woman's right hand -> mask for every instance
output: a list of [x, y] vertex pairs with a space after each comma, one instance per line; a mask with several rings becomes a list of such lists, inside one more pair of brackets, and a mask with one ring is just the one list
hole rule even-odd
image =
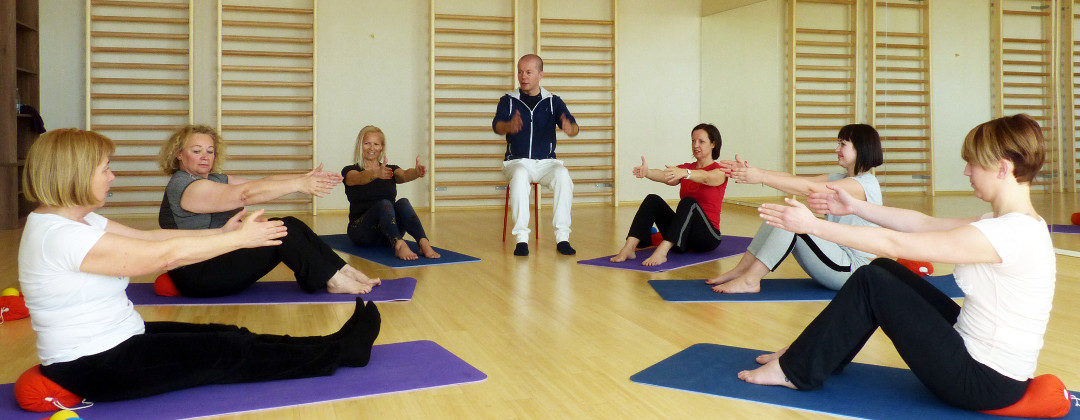
[[639, 178], [644, 178], [647, 176], [649, 169], [646, 164], [644, 156], [641, 156], [642, 164], [633, 168], [633, 175]]
[[825, 193], [815, 192], [808, 195], [808, 206], [818, 214], [828, 214], [838, 216], [849, 215], [854, 213], [854, 207], [858, 200], [852, 196], [844, 189], [834, 185], [826, 184], [826, 187], [833, 192]]
[[243, 220], [239, 228], [235, 232], [240, 238], [241, 248], [253, 248], [267, 246], [275, 246], [283, 243], [278, 239], [287, 235], [287, 230], [282, 221], [278, 220], [268, 220], [260, 218], [266, 210], [261, 209], [247, 215]]
[[296, 191], [306, 194], [318, 197], [322, 197], [331, 192], [333, 188], [341, 182], [343, 178], [339, 174], [323, 171], [321, 163], [319, 166], [298, 179], [300, 184]]
[[741, 160], [736, 153], [734, 165], [724, 165], [724, 169], [730, 178], [734, 179], [736, 183], [757, 184], [763, 183], [764, 178], [764, 170], [751, 166], [749, 162]]

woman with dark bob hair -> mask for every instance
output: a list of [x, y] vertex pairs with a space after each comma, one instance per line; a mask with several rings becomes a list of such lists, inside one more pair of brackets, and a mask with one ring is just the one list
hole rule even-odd
[[338, 332], [325, 336], [302, 337], [256, 334], [235, 325], [145, 322], [126, 295], [130, 277], [200, 262], [240, 249], [278, 246], [289, 232], [283, 222], [261, 219], [262, 211], [235, 213], [220, 228], [192, 230], [139, 230], [117, 223], [95, 213], [103, 204], [114, 176], [108, 165], [115, 147], [110, 139], [88, 130], [62, 129], [43, 133], [29, 148], [21, 186], [27, 199], [40, 205], [28, 215], [20, 243], [18, 259], [19, 279], [34, 328], [42, 374], [72, 393], [92, 401], [113, 401], [147, 396], [201, 385], [261, 381], [330, 375], [340, 366], [362, 367], [368, 363], [373, 342], [379, 333], [381, 318], [374, 304], [357, 299], [355, 312]]
[[787, 199], [787, 205], [767, 204], [758, 209], [766, 224], [799, 234], [812, 234], [839, 244], [878, 255], [955, 264], [954, 275], [965, 296], [962, 307], [925, 280], [891, 259], [880, 258], [856, 271], [827, 306], [786, 349], [758, 357], [759, 368], [738, 373], [739, 378], [755, 384], [781, 385], [800, 390], [817, 390], [833, 374], [848, 365], [879, 326], [914, 374], [936, 396], [952, 406], [979, 411], [1002, 409], [1018, 402], [1024, 395], [1036, 368], [1053, 300], [1056, 275], [1055, 253], [1046, 222], [1033, 208], [1029, 190], [1045, 159], [1046, 143], [1038, 123], [1024, 114], [987, 121], [970, 131], [963, 142], [961, 155], [976, 198], [991, 204], [992, 212], [968, 218], [939, 218], [904, 209], [886, 207], [855, 198], [844, 189], [831, 186], [828, 192], [811, 194], [809, 202], [813, 210], [831, 215], [857, 215], [882, 227], [844, 225], [819, 219], [797, 200]]
[[[832, 243], [812, 235], [792, 233], [763, 224], [734, 269], [706, 282], [715, 285], [712, 290], [723, 293], [759, 293], [761, 279], [776, 268], [791, 253], [795, 259], [809, 276], [825, 287], [838, 291], [854, 270], [872, 261], [874, 255]], [[814, 192], [827, 192], [830, 186], [841, 188], [856, 198], [880, 205], [882, 201], [880, 184], [871, 169], [882, 164], [883, 159], [879, 135], [873, 127], [863, 124], [850, 124], [841, 128], [837, 136], [837, 162], [844, 172], [809, 176], [797, 176], [790, 173], [760, 169], [740, 160], [722, 162], [723, 167], [736, 182], [766, 185], [788, 194], [806, 196]], [[858, 226], [869, 226], [873, 224], [855, 215], [835, 216], [830, 214], [827, 219], [839, 223]]]
[[[304, 174], [292, 175], [273, 175], [258, 179], [248, 179], [221, 173], [220, 168], [225, 157], [223, 139], [213, 128], [203, 125], [189, 125], [179, 129], [164, 143], [159, 153], [159, 166], [170, 178], [166, 187], [159, 213], [159, 226], [164, 229], [216, 229], [224, 225], [225, 221], [248, 205], [260, 204], [294, 192], [322, 197], [342, 181], [342, 176], [318, 168]], [[291, 216], [280, 218], [289, 231], [278, 246], [249, 248], [235, 251], [202, 262], [171, 270], [169, 274], [179, 293], [191, 297], [214, 297], [239, 293], [253, 284], [282, 262], [291, 269], [300, 288], [310, 293], [323, 289], [331, 293], [363, 294], [368, 292], [381, 281], [370, 278], [347, 263], [326, 244], [301, 220]]]
[[649, 169], [643, 155], [641, 165], [633, 168], [633, 175], [680, 188], [680, 201], [675, 211], [658, 195], [650, 194], [644, 199], [635, 216], [623, 247], [610, 261], [619, 262], [636, 258], [635, 250], [651, 243], [651, 228], [655, 224], [664, 239], [655, 249], [650, 257], [640, 264], [647, 266], [655, 266], [666, 262], [668, 253], [673, 249], [677, 251], [708, 252], [719, 246], [721, 239], [719, 225], [722, 205], [727, 185], [727, 177], [716, 160], [719, 156], [722, 143], [721, 135], [715, 126], [703, 123], [695, 126], [691, 132], [691, 151], [695, 161], [658, 169]]

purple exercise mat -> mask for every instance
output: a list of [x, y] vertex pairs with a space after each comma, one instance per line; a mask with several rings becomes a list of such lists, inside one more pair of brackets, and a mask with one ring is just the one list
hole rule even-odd
[[701, 253], [688, 252], [684, 253], [669, 252], [666, 263], [656, 266], [642, 266], [641, 262], [648, 258], [652, 253], [652, 247], [637, 250], [635, 259], [629, 260], [619, 263], [613, 263], [609, 260], [614, 254], [598, 258], [577, 261], [579, 264], [647, 272], [658, 272], [667, 271], [712, 261], [727, 257], [744, 253], [753, 238], [746, 237], [722, 235], [721, 245], [712, 251]]
[[[105, 419], [192, 418], [263, 410], [458, 384], [483, 381], [486, 375], [436, 343], [429, 341], [414, 341], [401, 343], [378, 345], [373, 348], [369, 365], [363, 368], [340, 368], [331, 376], [252, 383], [202, 386], [134, 400], [101, 403], [76, 411], [81, 417], [94, 420]], [[13, 396], [13, 384], [2, 384], [0, 390], [0, 418], [12, 420], [30, 419], [37, 420], [52, 414], [27, 412], [19, 408]]]
[[406, 277], [397, 279], [383, 279], [381, 285], [374, 287], [372, 291], [366, 294], [358, 295], [329, 293], [324, 291], [313, 293], [305, 293], [294, 281], [281, 281], [257, 282], [243, 292], [233, 295], [208, 298], [196, 298], [179, 296], [167, 297], [155, 294], [152, 283], [130, 283], [126, 291], [129, 298], [135, 306], [176, 305], [233, 305], [266, 304], [323, 303], [354, 302], [357, 295], [368, 301], [381, 302], [411, 300], [417, 283], [416, 278]]
[[1080, 234], [1080, 225], [1065, 225], [1055, 224], [1049, 226], [1051, 233], [1072, 234]]

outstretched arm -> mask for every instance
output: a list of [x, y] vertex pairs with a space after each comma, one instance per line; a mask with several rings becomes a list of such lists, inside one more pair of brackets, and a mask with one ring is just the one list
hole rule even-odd
[[966, 225], [943, 231], [913, 232], [903, 232], [880, 227], [854, 226], [835, 223], [814, 217], [810, 210], [797, 200], [785, 198], [786, 205], [776, 204], [763, 204], [759, 209], [760, 216], [770, 225], [796, 233], [811, 234], [832, 242], [880, 256], [887, 257], [958, 264], [983, 263], [1000, 263], [1001, 259], [987, 237], [974, 226]]
[[852, 214], [883, 227], [903, 232], [927, 232], [952, 230], [977, 221], [979, 217], [961, 218], [943, 218], [930, 216], [917, 211], [878, 205], [854, 198], [844, 189], [829, 184], [829, 192], [824, 193], [816, 192], [809, 195], [808, 203], [810, 208], [820, 214], [831, 214], [840, 216]]
[[679, 179], [675, 179], [674, 181], [669, 181], [667, 176], [664, 170], [654, 169], [650, 169], [646, 164], [644, 156], [641, 156], [641, 165], [633, 168], [633, 175], [638, 178], [645, 178], [657, 182], [664, 183], [670, 185], [679, 185]]
[[734, 161], [724, 161], [720, 162], [723, 169], [732, 179], [739, 183], [761, 184], [781, 191], [788, 194], [807, 196], [811, 193], [818, 192], [828, 192], [827, 185], [836, 185], [848, 191], [851, 195], [860, 199], [865, 199], [865, 193], [861, 185], [857, 181], [847, 178], [829, 182], [828, 175], [799, 176], [784, 172], [767, 170], [752, 166], [746, 161], [740, 160], [737, 154]]
[[285, 236], [286, 230], [281, 221], [269, 221], [260, 219], [264, 210], [259, 210], [248, 215], [237, 229], [204, 237], [180, 235], [161, 240], [150, 240], [108, 232], [108, 224], [105, 233], [92, 247], [81, 263], [79, 270], [83, 272], [115, 276], [134, 276], [166, 270], [201, 261], [241, 248], [279, 245], [281, 237]]
[[394, 171], [395, 182], [400, 184], [412, 181], [416, 179], [424, 177], [426, 174], [426, 167], [421, 162], [420, 156], [417, 155], [414, 168], [404, 169], [399, 168]]
[[214, 213], [265, 202], [296, 192], [321, 197], [330, 192], [333, 187], [340, 183], [342, 179], [340, 175], [322, 170], [322, 164], [315, 169], [305, 174], [272, 178], [268, 177], [255, 180], [245, 180], [223, 184], [204, 179], [192, 182], [182, 194], [180, 204], [183, 209], [196, 213]]
[[246, 209], [240, 209], [242, 210], [232, 217], [223, 227], [215, 229], [186, 229], [182, 230], [174, 229], [158, 229], [144, 230], [133, 228], [112, 220], [108, 220], [105, 230], [108, 233], [124, 237], [148, 241], [162, 241], [174, 238], [183, 237], [199, 237], [215, 235], [233, 231], [237, 229], [241, 226], [241, 221], [246, 213]]

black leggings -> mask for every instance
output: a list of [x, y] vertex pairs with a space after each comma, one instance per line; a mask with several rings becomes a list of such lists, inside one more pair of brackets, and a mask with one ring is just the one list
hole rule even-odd
[[229, 325], [168, 322], [146, 322], [146, 333], [133, 336], [109, 350], [70, 361], [41, 366], [43, 375], [68, 390], [88, 400], [98, 402], [138, 398], [202, 385], [265, 381], [331, 375], [342, 364], [341, 343], [330, 337], [297, 337], [255, 334], [244, 328]]
[[779, 359], [780, 366], [787, 378], [800, 390], [819, 389], [830, 374], [839, 373], [855, 356], [878, 327], [887, 335], [913, 373], [935, 395], [948, 404], [970, 410], [990, 410], [1006, 407], [1018, 401], [1026, 391], [1027, 382], [1012, 379], [973, 359], [966, 349], [963, 339], [953, 327], [961, 308], [943, 293], [923, 279], [893, 260], [880, 258], [855, 271], [830, 303], [806, 328]]
[[672, 242], [676, 251], [706, 252], [715, 249], [721, 242], [721, 234], [710, 222], [699, 204], [692, 197], [685, 197], [679, 203], [677, 209], [673, 211], [669, 205], [659, 196], [655, 194], [649, 194], [645, 198], [636, 213], [628, 233], [628, 238], [633, 237], [639, 240], [638, 248], [643, 248], [651, 245], [651, 227], [655, 224], [665, 240]]
[[402, 198], [394, 202], [387, 200], [379, 200], [359, 218], [351, 221], [347, 228], [347, 235], [357, 246], [369, 246], [379, 244], [394, 246], [398, 240], [403, 239], [402, 231], [409, 234], [417, 241], [427, 237], [416, 213], [407, 198]]
[[169, 274], [181, 295], [191, 297], [212, 297], [230, 295], [245, 290], [276, 267], [279, 263], [283, 263], [293, 271], [296, 281], [303, 290], [310, 293], [326, 287], [327, 281], [347, 263], [327, 245], [304, 223], [294, 217], [272, 218], [271, 220], [281, 220], [287, 229], [287, 235], [281, 239], [282, 245], [240, 249], [204, 261], [170, 270]]

